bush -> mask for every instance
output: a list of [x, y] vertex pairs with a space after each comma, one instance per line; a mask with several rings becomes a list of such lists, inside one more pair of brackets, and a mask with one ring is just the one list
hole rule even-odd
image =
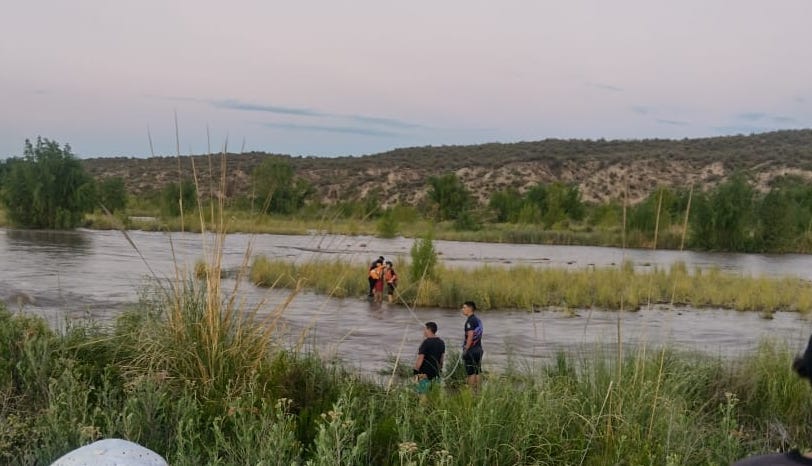
[[438, 259], [437, 253], [434, 247], [431, 232], [422, 238], [415, 240], [410, 252], [411, 258], [410, 277], [412, 281], [416, 283], [426, 279], [433, 279], [437, 277], [435, 271]]
[[96, 200], [96, 187], [94, 182], [85, 172], [78, 160], [73, 155], [68, 144], [61, 148], [58, 142], [37, 138], [36, 143], [25, 140], [24, 158], [10, 160], [6, 164], [1, 197], [8, 210], [8, 218], [16, 225], [28, 228], [69, 229], [79, 226], [84, 218], [84, 214], [92, 211]]
[[180, 216], [182, 207], [184, 212], [190, 212], [197, 208], [197, 190], [193, 181], [186, 179], [179, 185], [173, 182], [166, 185], [162, 191], [161, 196], [161, 211], [164, 216]]
[[380, 218], [377, 223], [377, 227], [378, 235], [382, 238], [393, 238], [397, 235], [398, 229], [398, 223], [393, 211], [388, 209]]
[[127, 206], [127, 193], [124, 181], [121, 177], [114, 177], [102, 180], [99, 184], [99, 203], [111, 213], [122, 210]]

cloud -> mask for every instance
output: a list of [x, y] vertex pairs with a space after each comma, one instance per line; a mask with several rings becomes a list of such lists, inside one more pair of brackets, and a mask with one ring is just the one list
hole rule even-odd
[[774, 116], [773, 115], [772, 120], [777, 123], [796, 123], [797, 121], [795, 118], [786, 116]]
[[343, 126], [321, 125], [310, 125], [291, 123], [259, 123], [264, 127], [302, 131], [338, 133], [345, 134], [353, 134], [365, 136], [380, 137], [398, 137], [403, 135], [396, 132], [357, 126]]
[[207, 100], [209, 104], [217, 108], [247, 111], [257, 111], [278, 114], [291, 115], [319, 117], [332, 116], [321, 112], [306, 108], [287, 107], [281, 106], [257, 104], [247, 103], [232, 99], [224, 100]]
[[[147, 97], [173, 101], [196, 102], [210, 105], [219, 109], [256, 112], [318, 118], [328, 118], [345, 120], [377, 126], [401, 129], [430, 129], [430, 127], [419, 124], [392, 118], [364, 115], [331, 113], [304, 107], [292, 107], [260, 103], [243, 102], [237, 99], [204, 99], [174, 96], [161, 96], [147, 95]], [[352, 128], [343, 126], [324, 126], [339, 128]], [[376, 130], [368, 130], [372, 133]]]
[[392, 118], [352, 114], [347, 115], [345, 114], [329, 113], [307, 108], [290, 107], [250, 103], [248, 103], [233, 99], [228, 99], [224, 100], [211, 100], [207, 102], [218, 108], [247, 111], [255, 111], [288, 115], [342, 119], [379, 126], [403, 129], [425, 128], [425, 126]]
[[685, 126], [689, 125], [689, 122], [676, 120], [664, 119], [654, 119], [657, 123], [675, 126]]
[[744, 113], [737, 114], [738, 119], [749, 121], [756, 121], [761, 120], [769, 116], [765, 113], [761, 112], [748, 112]]
[[[766, 125], [770, 122], [781, 124], [786, 124], [795, 123], [798, 121], [793, 117], [781, 115], [774, 115], [762, 112], [748, 112], [736, 115], [737, 119], [755, 123], [762, 122]], [[737, 125], [733, 125], [734, 128]]]
[[604, 83], [599, 83], [587, 82], [586, 85], [597, 89], [615, 92], [622, 92], [625, 90], [616, 86]]
[[751, 134], [756, 133], [762, 133], [766, 132], [775, 131], [775, 128], [767, 127], [763, 126], [747, 125], [730, 125], [726, 126], [715, 126], [711, 128], [722, 135]]
[[349, 119], [354, 121], [397, 128], [411, 129], [416, 128], [425, 128], [425, 126], [396, 119], [389, 118], [358, 115], [333, 115], [335, 116]]
[[795, 103], [802, 104], [806, 103], [807, 101], [804, 97], [800, 96], [796, 96], [793, 100]]
[[652, 111], [651, 107], [643, 106], [639, 105], [635, 105], [635, 106], [630, 107], [632, 112], [636, 113], [640, 115], [646, 115]]

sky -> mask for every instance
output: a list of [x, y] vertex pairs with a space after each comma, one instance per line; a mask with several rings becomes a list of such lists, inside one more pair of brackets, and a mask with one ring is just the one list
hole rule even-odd
[[78, 157], [164, 155], [249, 150], [309, 156], [367, 155], [400, 147], [526, 141], [550, 138], [628, 139], [704, 137], [812, 127], [812, 0], [678, 0], [561, 0], [459, 0], [394, 2], [377, 0], [246, 1], [100, 0], [0, 0], [0, 157], [21, 155], [25, 139], [41, 136], [71, 145]]

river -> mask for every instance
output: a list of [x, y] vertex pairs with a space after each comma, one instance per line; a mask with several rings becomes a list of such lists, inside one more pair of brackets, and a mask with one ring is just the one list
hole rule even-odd
[[[128, 305], [135, 302], [150, 277], [173, 278], [176, 264], [191, 269], [215, 238], [189, 233], [128, 232], [132, 245], [121, 232], [86, 230], [52, 232], [0, 229], [0, 296], [11, 310], [42, 315], [57, 329], [68, 321], [88, 318], [108, 323]], [[655, 347], [664, 344], [728, 357], [752, 350], [763, 338], [775, 338], [801, 350], [812, 329], [812, 322], [800, 314], [779, 312], [769, 321], [755, 314], [724, 310], [656, 307], [624, 313], [580, 309], [573, 317], [557, 311], [528, 312], [508, 309], [481, 313], [485, 328], [485, 370], [498, 370], [506, 364], [529, 364], [554, 357], [557, 351], [581, 352], [616, 346], [619, 338], [625, 347], [644, 345]], [[292, 342], [305, 335], [304, 341], [326, 356], [336, 358], [367, 373], [385, 372], [396, 353], [411, 361], [422, 336], [420, 322], [436, 321], [449, 348], [461, 345], [463, 317], [455, 310], [424, 308], [411, 311], [401, 306], [374, 305], [361, 298], [337, 299], [301, 292], [284, 311], [285, 341]], [[774, 276], [790, 275], [812, 279], [812, 256], [795, 254], [783, 255], [734, 254], [638, 250], [598, 247], [523, 245], [434, 241], [442, 262], [451, 267], [471, 267], [483, 264], [581, 268], [611, 266], [630, 259], [637, 268], [667, 267], [676, 261], [684, 261], [690, 270], [716, 266], [731, 273]], [[250, 249], [253, 253], [295, 261], [308, 261], [320, 258], [343, 258], [365, 264], [380, 254], [398, 261], [407, 257], [413, 240], [325, 235], [230, 235], [226, 238], [223, 250], [223, 268], [237, 269]], [[265, 290], [240, 282], [240, 292], [249, 307], [265, 302], [259, 313], [267, 313], [289, 293], [284, 290]], [[231, 289], [237, 283], [232, 279], [224, 279], [224, 288]]]

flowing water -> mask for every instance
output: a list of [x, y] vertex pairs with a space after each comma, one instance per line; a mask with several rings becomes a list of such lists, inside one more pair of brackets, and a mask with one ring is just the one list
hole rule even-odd
[[[49, 232], [0, 229], [0, 296], [11, 310], [39, 314], [57, 328], [71, 320], [89, 318], [108, 323], [138, 296], [152, 276], [161, 279], [174, 277], [177, 264], [190, 270], [215, 238], [186, 233], [128, 232], [135, 246], [120, 232], [81, 230], [70, 232]], [[698, 350], [726, 357], [752, 350], [763, 338], [775, 338], [801, 350], [812, 328], [812, 323], [799, 314], [778, 312], [772, 320], [761, 319], [757, 314], [723, 310], [657, 307], [629, 313], [581, 310], [574, 315], [553, 311], [532, 312], [503, 309], [479, 314], [484, 324], [485, 370], [498, 370], [508, 364], [522, 365], [552, 358], [557, 351], [583, 352], [638, 345], [657, 347], [666, 344], [678, 348]], [[391, 367], [391, 360], [399, 354], [410, 363], [422, 337], [421, 322], [436, 321], [449, 348], [457, 348], [462, 344], [464, 318], [455, 310], [423, 308], [412, 311], [402, 306], [369, 304], [364, 298], [335, 299], [303, 292], [294, 299], [284, 313], [285, 334], [291, 344], [301, 338], [327, 356], [333, 356], [368, 373], [379, 373]], [[668, 267], [676, 261], [683, 261], [689, 269], [717, 267], [734, 274], [775, 276], [790, 275], [812, 279], [812, 256], [731, 254], [637, 250], [597, 247], [523, 245], [435, 241], [442, 262], [451, 267], [528, 264], [540, 267], [566, 267], [573, 268], [615, 266], [629, 259], [640, 269]], [[223, 254], [223, 268], [234, 270], [245, 260], [246, 252], [297, 261], [339, 257], [365, 264], [381, 254], [396, 261], [407, 258], [413, 240], [323, 235], [232, 235], [226, 237]], [[268, 313], [289, 293], [284, 290], [264, 290], [245, 282], [238, 284], [247, 308], [265, 302], [259, 313]], [[235, 279], [224, 279], [224, 289], [236, 286]]]

